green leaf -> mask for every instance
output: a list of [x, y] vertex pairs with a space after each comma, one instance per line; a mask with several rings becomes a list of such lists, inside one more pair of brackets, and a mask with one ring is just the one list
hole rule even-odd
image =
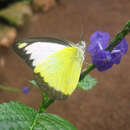
[[6, 103], [0, 104], [0, 130], [76, 130], [76, 129], [71, 123], [56, 115], [47, 113], [39, 113], [35, 110], [23, 104], [16, 102], [9, 102], [11, 103]]
[[83, 90], [87, 90], [86, 91], [91, 89], [97, 84], [97, 80], [88, 74], [83, 78], [83, 79], [79, 81], [77, 89], [78, 88], [79, 88]]

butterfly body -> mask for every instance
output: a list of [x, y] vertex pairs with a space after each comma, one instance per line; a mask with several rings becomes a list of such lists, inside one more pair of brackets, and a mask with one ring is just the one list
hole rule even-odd
[[26, 39], [22, 41], [17, 42], [14, 47], [17, 53], [24, 58], [27, 63], [33, 68], [34, 72], [34, 78], [37, 82], [39, 86], [42, 90], [46, 92], [49, 97], [57, 99], [63, 99], [72, 94], [72, 93], [76, 87], [80, 76], [82, 65], [84, 58], [84, 54], [85, 44], [84, 40], [77, 44], [68, 41], [52, 38], [29, 38], [31, 39]]

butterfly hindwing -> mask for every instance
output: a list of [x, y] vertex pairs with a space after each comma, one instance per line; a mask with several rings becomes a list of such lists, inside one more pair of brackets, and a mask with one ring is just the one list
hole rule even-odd
[[[82, 64], [82, 58], [78, 56], [78, 52], [77, 48], [71, 47], [67, 47], [55, 53], [50, 56], [44, 61], [44, 60], [37, 65], [34, 70], [34, 73], [37, 74], [39, 73], [42, 78], [43, 76], [43, 82], [48, 83], [48, 85], [52, 88], [57, 92], [61, 92], [63, 96], [64, 97], [70, 95], [76, 87], [78, 82], [81, 70]], [[60, 96], [61, 97], [57, 97], [59, 94], [55, 94], [55, 98], [59, 99], [60, 98], [62, 98], [60, 94]], [[45, 88], [43, 85], [43, 89]]]

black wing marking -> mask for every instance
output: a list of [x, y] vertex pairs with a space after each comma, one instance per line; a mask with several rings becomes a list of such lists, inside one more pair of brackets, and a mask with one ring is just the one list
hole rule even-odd
[[[25, 60], [26, 63], [32, 68], [34, 68], [33, 63], [32, 65], [33, 60], [30, 60], [30, 54], [27, 54], [25, 49], [24, 48], [31, 44], [35, 43], [36, 42], [47, 42], [56, 43], [68, 46], [70, 46], [75, 43], [69, 41], [56, 38], [48, 37], [31, 37], [33, 38], [28, 38], [21, 40], [16, 41], [16, 44], [13, 45], [13, 48], [16, 53]], [[27, 43], [27, 45], [26, 46], [22, 48], [18, 48], [18, 44], [21, 43]]]

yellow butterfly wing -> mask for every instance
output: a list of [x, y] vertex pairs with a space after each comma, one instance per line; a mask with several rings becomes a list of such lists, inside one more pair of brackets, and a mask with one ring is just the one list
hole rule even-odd
[[[72, 94], [72, 93], [76, 87], [78, 82], [82, 66], [83, 56], [83, 52], [82, 54], [80, 48], [71, 47], [67, 47], [67, 48], [62, 49], [51, 55], [46, 58], [46, 60], [44, 60], [37, 64], [35, 68], [34, 69], [34, 74], [38, 74], [42, 80], [40, 86], [41, 88], [41, 85], [44, 91], [48, 90], [47, 89], [44, 85], [48, 85], [52, 90], [52, 92], [48, 92], [48, 95], [54, 98], [58, 99], [62, 99], [62, 98]], [[38, 79], [36, 78], [36, 80], [40, 80]], [[38, 82], [39, 84], [39, 81]], [[57, 93], [59, 94], [56, 94]]]

